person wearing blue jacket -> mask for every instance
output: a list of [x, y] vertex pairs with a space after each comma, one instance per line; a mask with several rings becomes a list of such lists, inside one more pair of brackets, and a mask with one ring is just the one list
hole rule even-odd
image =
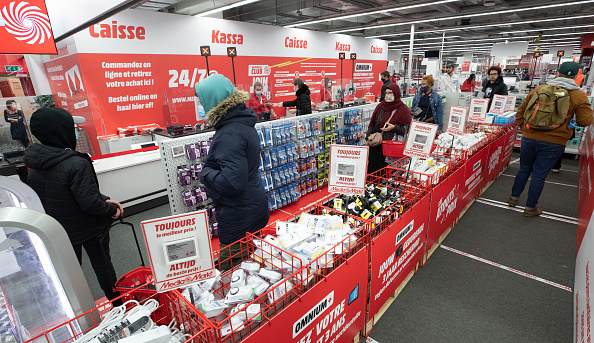
[[267, 224], [269, 219], [268, 200], [258, 170], [260, 162], [260, 140], [255, 128], [257, 116], [253, 109], [246, 107], [245, 103], [250, 99], [248, 92], [235, 89], [231, 81], [222, 75], [216, 74], [208, 77], [196, 84], [195, 91], [205, 111], [208, 124], [216, 129], [209, 152], [204, 162], [204, 166], [200, 176], [200, 182], [205, 186], [207, 194], [214, 204], [220, 243], [219, 266], [222, 271], [230, 270], [247, 258], [247, 251], [241, 252], [240, 244], [235, 244], [249, 232], [255, 232], [261, 229]]
[[412, 108], [413, 113], [418, 112], [417, 108], [422, 111], [418, 114], [414, 116], [415, 120], [430, 123], [434, 123], [439, 126], [438, 130], [443, 132], [443, 104], [441, 95], [434, 91], [432, 88], [434, 84], [434, 80], [431, 75], [427, 75], [422, 78], [421, 87], [418, 93], [414, 96], [411, 108]]

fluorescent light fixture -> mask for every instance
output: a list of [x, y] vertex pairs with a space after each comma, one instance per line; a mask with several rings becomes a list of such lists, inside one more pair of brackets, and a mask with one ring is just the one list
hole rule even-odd
[[244, 0], [242, 1], [236, 2], [228, 5], [217, 8], [204, 12], [203, 12], [193, 15], [199, 17], [205, 16], [219, 12], [233, 8], [253, 3], [258, 1], [260, 0]]
[[[572, 33], [553, 35], [543, 35], [541, 41], [542, 42], [528, 42], [531, 44], [545, 43], [549, 41], [568, 41], [568, 42], [581, 39], [583, 34], [594, 33], [594, 31], [587, 31], [589, 32], [577, 33]], [[518, 37], [501, 38], [487, 39], [467, 40], [449, 41], [444, 42], [444, 47], [446, 47], [450, 44], [457, 44], [471, 42], [479, 42], [496, 41], [493, 44], [506, 42], [506, 40], [512, 43], [526, 42], [524, 41], [516, 41], [522, 39], [539, 37], [537, 36], [522, 36]], [[439, 46], [443, 43], [439, 42], [432, 43], [434, 42], [422, 43], [416, 44], [417, 40], [414, 40], [415, 46], [420, 45], [426, 46], [429, 45], [434, 45]], [[565, 35], [573, 35], [578, 37], [571, 37], [555, 39], [556, 38], [544, 38], [547, 37], [554, 37], [563, 36]]]
[[401, 11], [405, 10], [437, 5], [442, 4], [461, 1], [462, 0], [442, 0], [436, 2], [428, 3], [424, 3], [398, 7], [392, 8], [387, 8], [366, 12], [354, 14], [339, 16], [323, 19], [316, 20], [293, 24], [284, 27], [289, 28], [300, 26], [320, 23], [329, 21], [338, 20], [342, 20], [361, 16], [377, 14], [389, 12]]
[[[427, 31], [419, 31], [414, 33], [417, 34], [432, 33], [441, 32], [456, 31], [490, 27], [507, 26], [516, 25], [529, 24], [541, 22], [547, 22], [563, 20], [568, 20], [568, 17], [564, 17], [562, 18], [558, 18], [535, 20], [524, 21], [518, 22], [506, 22], [495, 24], [468, 26]], [[406, 35], [410, 35], [410, 32], [406, 33], [399, 33], [378, 35], [366, 37], [367, 38], [377, 38], [391, 36]], [[570, 18], [574, 19], [589, 18], [594, 17], [594, 15], [584, 15], [580, 16], [576, 16]], [[510, 31], [506, 33], [515, 33], [520, 31], [512, 32], [514, 31]], [[368, 29], [366, 28], [359, 28], [355, 30]], [[541, 29], [536, 29], [533, 31], [538, 31]], [[592, 25], [588, 25], [585, 27], [594, 26]], [[444, 20], [449, 18], [440, 18]], [[433, 20], [439, 20], [438, 18]], [[396, 25], [395, 23], [390, 25]], [[329, 32], [332, 33], [337, 33], [335, 32]]]
[[[473, 46], [479, 47], [482, 46], [491, 46], [494, 44], [492, 43], [475, 43], [471, 44], [462, 44], [448, 45], [443, 47], [446, 48], [460, 46], [466, 47]], [[420, 44], [418, 45], [423, 45], [423, 48], [429, 48], [436, 49], [440, 47], [441, 46], [429, 46], [431, 47], [425, 46], [429, 44]], [[398, 47], [408, 47], [404, 45], [399, 45], [401, 46], [395, 46]], [[460, 43], [465, 43], [463, 42], [457, 42]]]
[[[433, 40], [439, 39], [440, 40], [443, 38], [441, 37], [434, 37], [430, 38], [416, 38], [414, 39], [415, 43], [416, 41]], [[399, 41], [390, 41], [391, 43], [404, 42], [409, 42], [409, 40], [403, 40]], [[461, 37], [459, 36], [450, 36], [445, 38], [445, 39], [449, 39]]]
[[[428, 19], [405, 22], [400, 23], [376, 25], [365, 27], [344, 29], [330, 32], [328, 33], [339, 33], [355, 31], [363, 29], [368, 29], [388, 27], [406, 25], [429, 22], [444, 20], [449, 20], [470, 18], [475, 17], [493, 15], [498, 14], [515, 13], [519, 12], [543, 9], [566, 6], [578, 5], [582, 4], [593, 3], [594, 0], [582, 0], [584, 1], [579, 1], [567, 3], [561, 3], [530, 7], [525, 8], [513, 9], [489, 12], [483, 12], [479, 13], [462, 15], [445, 17]], [[567, 20], [567, 17], [563, 19]], [[572, 17], [573, 19], [577, 17]]]

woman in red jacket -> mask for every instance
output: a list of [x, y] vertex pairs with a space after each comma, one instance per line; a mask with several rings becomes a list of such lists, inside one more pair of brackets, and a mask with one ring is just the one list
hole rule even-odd
[[475, 74], [470, 74], [469, 78], [464, 81], [463, 84], [460, 85], [460, 88], [462, 92], [469, 92], [474, 93], [475, 89]]
[[248, 107], [252, 108], [258, 116], [258, 120], [268, 120], [273, 119], [276, 117], [274, 112], [272, 108], [273, 103], [263, 94], [263, 87], [260, 82], [256, 81], [253, 86], [254, 92], [250, 95], [250, 99], [248, 103]]

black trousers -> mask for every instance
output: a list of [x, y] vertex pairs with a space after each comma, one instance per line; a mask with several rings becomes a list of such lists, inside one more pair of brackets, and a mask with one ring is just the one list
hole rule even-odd
[[383, 154], [383, 150], [381, 145], [377, 147], [370, 147], [369, 149], [368, 162], [368, 174], [370, 174], [378, 170], [383, 168], [387, 165], [385, 162], [385, 157]]
[[74, 251], [80, 264], [82, 265], [82, 248], [84, 248], [88, 256], [100, 286], [108, 299], [112, 300], [120, 295], [113, 290], [114, 285], [117, 280], [116, 273], [111, 260], [109, 248], [110, 239], [108, 234], [101, 245], [99, 236], [95, 237], [79, 244], [73, 244]]

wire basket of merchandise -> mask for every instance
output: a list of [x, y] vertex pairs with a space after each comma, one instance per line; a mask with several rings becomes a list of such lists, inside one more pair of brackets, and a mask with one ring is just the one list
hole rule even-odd
[[[132, 289], [112, 301], [103, 304], [26, 341], [36, 343], [45, 342], [49, 343], [74, 342], [80, 343], [91, 342], [128, 342], [146, 341], [157, 338], [161, 341], [173, 343], [194, 342], [212, 342], [214, 338], [213, 334], [214, 330], [207, 319], [176, 291], [157, 293], [151, 283], [140, 282], [140, 286]], [[150, 268], [143, 267], [130, 273], [138, 280], [149, 279]], [[113, 307], [106, 315], [101, 315], [101, 310], [107, 307]], [[117, 306], [112, 306], [121, 302], [124, 304]]]
[[448, 132], [444, 132], [438, 136], [435, 142], [437, 146], [435, 150], [437, 152], [447, 154], [455, 154], [461, 156], [466, 159], [470, 157], [485, 146], [488, 145], [491, 140], [488, 134], [484, 132], [465, 132], [461, 134], [457, 134]]
[[433, 153], [428, 158], [408, 157], [400, 159], [394, 162], [387, 167], [383, 168], [372, 174], [372, 177], [377, 177], [394, 181], [401, 183], [406, 183], [419, 188], [428, 188], [436, 185], [442, 180], [446, 178], [457, 166], [459, 162], [453, 163], [459, 160], [455, 157], [449, 157]]

